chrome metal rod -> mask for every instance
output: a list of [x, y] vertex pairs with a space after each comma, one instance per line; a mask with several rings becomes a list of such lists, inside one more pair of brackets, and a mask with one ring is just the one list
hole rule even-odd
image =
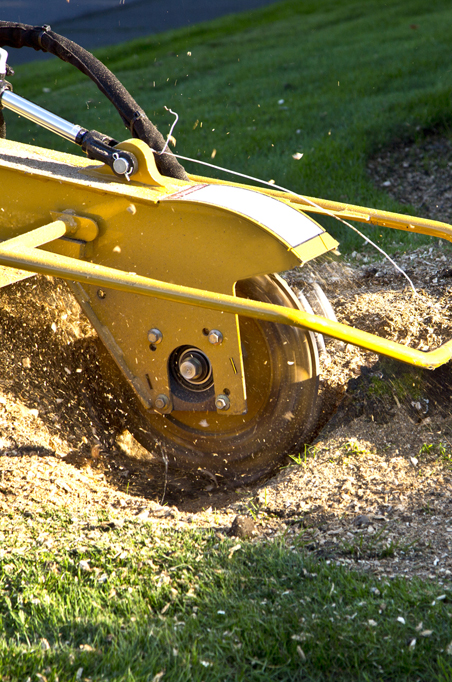
[[6, 108], [16, 113], [45, 128], [71, 142], [77, 143], [77, 137], [86, 130], [78, 125], [73, 124], [58, 116], [48, 111], [8, 90], [5, 90], [1, 96], [1, 104]]

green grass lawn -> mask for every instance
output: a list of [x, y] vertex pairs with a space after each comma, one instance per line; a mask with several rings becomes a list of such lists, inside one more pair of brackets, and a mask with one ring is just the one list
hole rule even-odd
[[[427, 3], [416, 0], [399, 0], [384, 4], [378, 0], [312, 1], [286, 0], [262, 10], [140, 40], [96, 53], [113, 70], [165, 135], [174, 118], [163, 109], [166, 104], [179, 114], [176, 152], [214, 163], [289, 187], [300, 193], [400, 211], [400, 205], [373, 186], [366, 172], [366, 160], [378, 147], [395, 139], [415, 140], [433, 128], [448, 133], [452, 119], [450, 59], [452, 8], [446, 0]], [[88, 128], [95, 128], [121, 139], [128, 135], [114, 109], [79, 72], [56, 60], [19, 67], [13, 80], [15, 91]], [[68, 150], [70, 145], [8, 114], [8, 136]], [[362, 246], [360, 240], [343, 225], [327, 222], [345, 250]], [[370, 234], [384, 244], [408, 237], [375, 229]], [[187, 169], [197, 174], [205, 172], [202, 167], [189, 163]], [[296, 151], [304, 155], [299, 161], [291, 158]]]
[[116, 529], [106, 516], [84, 520], [43, 513], [32, 518], [20, 517], [0, 519], [0, 533], [9, 540], [4, 543], [0, 563], [0, 679], [7, 680], [79, 680], [170, 681], [353, 680], [450, 680], [452, 676], [452, 593], [437, 585], [399, 579], [390, 581], [363, 577], [328, 562], [316, 562], [302, 554], [302, 535], [271, 542], [236, 541], [209, 530], [155, 529], [152, 523], [127, 521]]
[[[96, 520], [91, 530], [76, 520], [44, 514], [36, 519], [0, 517], [0, 676], [2, 680], [135, 680], [140, 681], [283, 680], [452, 680], [452, 594], [441, 586], [414, 581], [378, 581], [325, 562], [315, 562], [306, 555], [301, 537], [261, 543], [223, 539], [212, 532], [164, 530], [159, 535], [150, 524], [125, 523], [122, 528], [106, 529]], [[450, 2], [322, 0], [312, 1], [289, 0], [265, 9], [99, 51], [98, 56], [114, 71], [165, 135], [173, 121], [163, 106], [176, 110], [181, 118], [175, 133], [179, 153], [261, 177], [306, 194], [400, 211], [401, 207], [373, 185], [366, 173], [366, 160], [377, 148], [395, 139], [414, 140], [434, 128], [448, 134], [452, 119], [450, 58], [452, 13]], [[115, 111], [76, 70], [56, 60], [19, 67], [12, 81], [16, 92], [79, 124], [121, 138], [128, 137]], [[71, 146], [7, 112], [8, 137], [74, 152]], [[329, 225], [346, 250], [362, 245], [341, 225]], [[386, 245], [394, 240], [394, 233], [373, 230], [369, 234]], [[189, 172], [204, 172], [194, 164], [186, 164]], [[296, 151], [304, 154], [300, 161], [291, 158]]]

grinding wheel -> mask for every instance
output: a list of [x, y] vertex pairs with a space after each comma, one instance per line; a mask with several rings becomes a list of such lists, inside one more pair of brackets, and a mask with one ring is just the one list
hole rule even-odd
[[[318, 355], [314, 336], [310, 331], [249, 318], [240, 317], [240, 326], [247, 392], [247, 413], [242, 415], [227, 415], [211, 411], [174, 411], [169, 414], [160, 414], [143, 408], [124, 385], [127, 402], [127, 428], [147, 450], [160, 456], [171, 465], [194, 471], [201, 469], [224, 478], [236, 485], [252, 482], [271, 472], [290, 453], [297, 453], [309, 437], [317, 418], [318, 370]], [[236, 289], [237, 296], [300, 309], [300, 303], [284, 281], [278, 275], [265, 275], [238, 282]], [[108, 354], [102, 354], [110, 374], [115, 373], [116, 390], [122, 378]]]

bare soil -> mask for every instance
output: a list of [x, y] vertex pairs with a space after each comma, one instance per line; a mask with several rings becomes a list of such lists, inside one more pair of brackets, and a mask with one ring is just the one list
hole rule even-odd
[[[323, 401], [319, 432], [314, 442], [270, 479], [253, 488], [229, 491], [208, 475], [166, 471], [163, 463], [142, 450], [126, 429], [120, 400], [100, 376], [96, 337], [63, 282], [35, 276], [0, 290], [0, 359], [3, 370], [0, 379], [0, 514], [38, 515], [42, 509], [63, 509], [75, 514], [94, 516], [101, 512], [113, 518], [133, 516], [145, 523], [211, 526], [221, 533], [270, 539], [283, 533], [290, 544], [306, 548], [320, 557], [383, 575], [415, 575], [452, 583], [452, 410], [452, 368], [449, 364], [433, 372], [415, 369], [331, 340], [322, 356], [321, 392]], [[326, 260], [285, 275], [294, 288], [306, 291], [312, 279], [320, 284], [331, 301], [339, 320], [423, 350], [434, 348], [452, 337], [450, 250], [436, 244], [395, 256], [416, 287], [416, 295], [404, 277], [388, 262], [371, 261], [365, 253], [355, 253], [348, 259]], [[429, 138], [415, 146], [398, 145], [371, 160], [369, 170], [376, 182], [433, 218], [452, 219], [452, 146], [440, 138]]]

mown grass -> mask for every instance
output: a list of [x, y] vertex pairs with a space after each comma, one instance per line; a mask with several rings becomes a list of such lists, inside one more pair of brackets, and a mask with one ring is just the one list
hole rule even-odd
[[[451, 90], [452, 77], [448, 57], [452, 40], [449, 29], [452, 18], [451, 3], [441, 0], [429, 4], [418, 0], [399, 0], [386, 4], [373, 0], [347, 0], [338, 4], [332, 0], [286, 0], [257, 12], [231, 17], [101, 50], [96, 54], [112, 69], [165, 134], [173, 119], [164, 109], [165, 105], [180, 113], [180, 121], [175, 132], [178, 153], [209, 161], [215, 152], [214, 163], [279, 183], [304, 194], [407, 211], [373, 185], [366, 171], [366, 159], [380, 147], [396, 139], [412, 141], [434, 128], [449, 134], [452, 119]], [[112, 107], [101, 99], [95, 87], [71, 67], [56, 61], [20, 66], [13, 80], [17, 92], [88, 128], [97, 128], [121, 139], [127, 134]], [[67, 149], [69, 145], [23, 122], [13, 121], [8, 130], [9, 136]], [[361, 240], [342, 225], [328, 222], [328, 227], [339, 237], [343, 249], [362, 247]], [[423, 239], [373, 228], [371, 236], [386, 245], [396, 241]], [[190, 172], [203, 173], [202, 167], [187, 163]], [[301, 160], [291, 158], [296, 151], [304, 154]]]
[[32, 519], [18, 516], [0, 521], [0, 532], [10, 538], [3, 544], [0, 562], [0, 676], [2, 680], [162, 680], [362, 680], [450, 680], [452, 673], [452, 593], [439, 587], [406, 580], [379, 581], [326, 562], [315, 562], [300, 551], [301, 536], [265, 542], [238, 541], [210, 530], [181, 531], [154, 527], [152, 523], [127, 521], [115, 528], [105, 515], [91, 520], [44, 513]]

